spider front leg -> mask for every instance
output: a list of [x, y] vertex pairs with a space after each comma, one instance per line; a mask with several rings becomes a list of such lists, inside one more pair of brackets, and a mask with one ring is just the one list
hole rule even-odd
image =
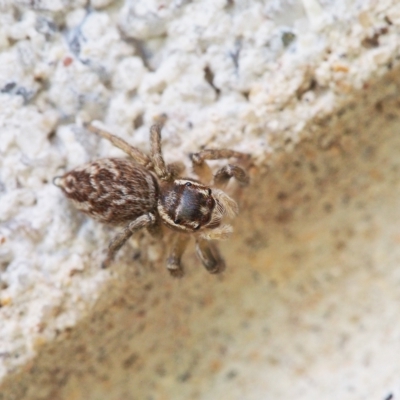
[[151, 141], [151, 150], [154, 167], [155, 172], [159, 178], [164, 181], [173, 181], [177, 177], [184, 171], [185, 167], [182, 162], [176, 162], [166, 165], [162, 154], [161, 139], [161, 133], [162, 125], [156, 124], [151, 127], [150, 131], [151, 135], [150, 139]]
[[156, 220], [154, 215], [150, 213], [139, 216], [137, 219], [136, 219], [128, 224], [121, 232], [116, 235], [110, 243], [108, 250], [107, 256], [102, 265], [102, 268], [107, 268], [111, 263], [114, 259], [117, 252], [135, 232], [143, 228], [148, 227], [154, 224]]
[[162, 154], [161, 141], [161, 125], [157, 124], [150, 127], [151, 153], [154, 165], [154, 169], [159, 179], [165, 181], [169, 181], [173, 180], [173, 174], [170, 170], [166, 165]]
[[219, 252], [218, 248], [214, 243], [204, 239], [198, 238], [196, 241], [196, 252], [198, 256], [202, 262], [207, 271], [212, 274], [216, 274], [222, 272], [225, 268], [225, 263], [222, 257]]
[[154, 169], [153, 164], [151, 160], [148, 156], [138, 149], [132, 146], [121, 138], [112, 134], [105, 130], [99, 128], [91, 124], [88, 124], [84, 126], [90, 131], [97, 134], [102, 137], [110, 141], [115, 146], [123, 151], [139, 164], [143, 166], [148, 169]]
[[236, 165], [228, 164], [217, 171], [214, 177], [214, 181], [215, 185], [220, 187], [227, 184], [231, 177], [234, 177], [242, 187], [247, 186], [249, 182], [249, 178], [245, 171], [240, 167]]
[[181, 264], [181, 258], [186, 248], [189, 241], [189, 236], [184, 234], [175, 234], [175, 238], [170, 255], [167, 260], [167, 268], [170, 273], [173, 277], [178, 277], [178, 278], [183, 276], [183, 268]]
[[[227, 149], [207, 149], [200, 152], [192, 154], [191, 157], [194, 172], [203, 180], [206, 182], [211, 182], [211, 171], [206, 162], [206, 160], [213, 160], [234, 158], [241, 159], [246, 159], [250, 156], [246, 154]], [[214, 176], [214, 182], [217, 186], [221, 186], [227, 183], [231, 177], [235, 177], [241, 186], [245, 186], [249, 183], [249, 179], [245, 171], [240, 166], [229, 164], [226, 166], [221, 168]]]

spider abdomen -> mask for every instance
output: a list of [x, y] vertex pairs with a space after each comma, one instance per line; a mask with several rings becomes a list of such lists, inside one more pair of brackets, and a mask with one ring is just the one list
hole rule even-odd
[[117, 159], [105, 158], [79, 167], [55, 179], [55, 184], [60, 187], [68, 198], [72, 200], [76, 208], [100, 222], [117, 225], [131, 221], [145, 213], [153, 211], [156, 207], [158, 192], [156, 180], [150, 172], [138, 164], [127, 159]]

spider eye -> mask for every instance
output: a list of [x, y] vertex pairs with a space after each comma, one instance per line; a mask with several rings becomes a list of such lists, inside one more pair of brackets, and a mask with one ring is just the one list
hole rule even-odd
[[181, 219], [178, 218], [174, 220], [174, 223], [178, 225], [179, 224], [181, 223]]
[[192, 183], [190, 182], [188, 182], [184, 185], [188, 187], [192, 185]]
[[193, 229], [195, 230], [199, 230], [201, 225], [199, 224]]
[[208, 195], [211, 196], [212, 192], [212, 191], [209, 187], [208, 191]]

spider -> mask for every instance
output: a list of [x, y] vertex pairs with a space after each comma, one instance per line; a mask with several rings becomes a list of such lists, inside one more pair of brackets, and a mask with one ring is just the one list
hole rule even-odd
[[[181, 277], [183, 273], [181, 258], [191, 235], [195, 237], [197, 254], [207, 271], [214, 274], [224, 270], [225, 264], [213, 240], [226, 239], [232, 231], [232, 226], [222, 223], [223, 216], [233, 217], [238, 214], [238, 207], [236, 202], [219, 188], [227, 184], [233, 176], [242, 187], [249, 183], [249, 178], [243, 169], [236, 165], [229, 164], [219, 169], [213, 177], [213, 186], [206, 185], [195, 179], [180, 176], [184, 169], [183, 163], [166, 164], [162, 155], [161, 142], [161, 125], [153, 125], [150, 130], [151, 152], [150, 156], [129, 144], [121, 138], [91, 124], [87, 124], [86, 129], [106, 139], [126, 153], [130, 158], [110, 158], [100, 159], [78, 167], [62, 176], [54, 177], [54, 182], [73, 203], [78, 210], [103, 223], [124, 227], [109, 244], [107, 255], [102, 267], [109, 267], [118, 251], [134, 233], [145, 227], [154, 236], [162, 236], [162, 224], [175, 232], [166, 267], [173, 277]], [[194, 170], [197, 175], [206, 179], [208, 168], [205, 160], [230, 159], [228, 158], [246, 159], [249, 155], [226, 149], [213, 150], [207, 149], [191, 155]]]

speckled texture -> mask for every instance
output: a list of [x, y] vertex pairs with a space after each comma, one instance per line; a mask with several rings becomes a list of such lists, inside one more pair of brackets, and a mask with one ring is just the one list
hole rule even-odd
[[[398, 95], [400, 83], [400, 7], [392, 1], [337, 2], [308, 0], [294, 6], [291, 2], [248, 3], [204, 0], [195, 2], [95, 1], [87, 10], [85, 0], [72, 2], [36, 1], [31, 9], [5, 2], [0, 3], [0, 368], [0, 399], [271, 399], [282, 398], [383, 399], [400, 396], [398, 361], [400, 328], [397, 322], [399, 271], [399, 128]], [[249, 189], [236, 194], [242, 207], [233, 239], [221, 246], [229, 267], [222, 276], [210, 276], [202, 269], [190, 248], [185, 256], [186, 278], [172, 281], [162, 265], [168, 239], [159, 244], [140, 234], [123, 250], [116, 265], [107, 271], [98, 269], [112, 231], [76, 213], [50, 181], [55, 175], [96, 157], [122, 155], [117, 149], [80, 129], [82, 120], [100, 119], [114, 131], [142, 149], [148, 149], [148, 127], [157, 115], [168, 114], [163, 141], [167, 160], [187, 160], [186, 155], [202, 146], [231, 147], [254, 154], [253, 183]]]

